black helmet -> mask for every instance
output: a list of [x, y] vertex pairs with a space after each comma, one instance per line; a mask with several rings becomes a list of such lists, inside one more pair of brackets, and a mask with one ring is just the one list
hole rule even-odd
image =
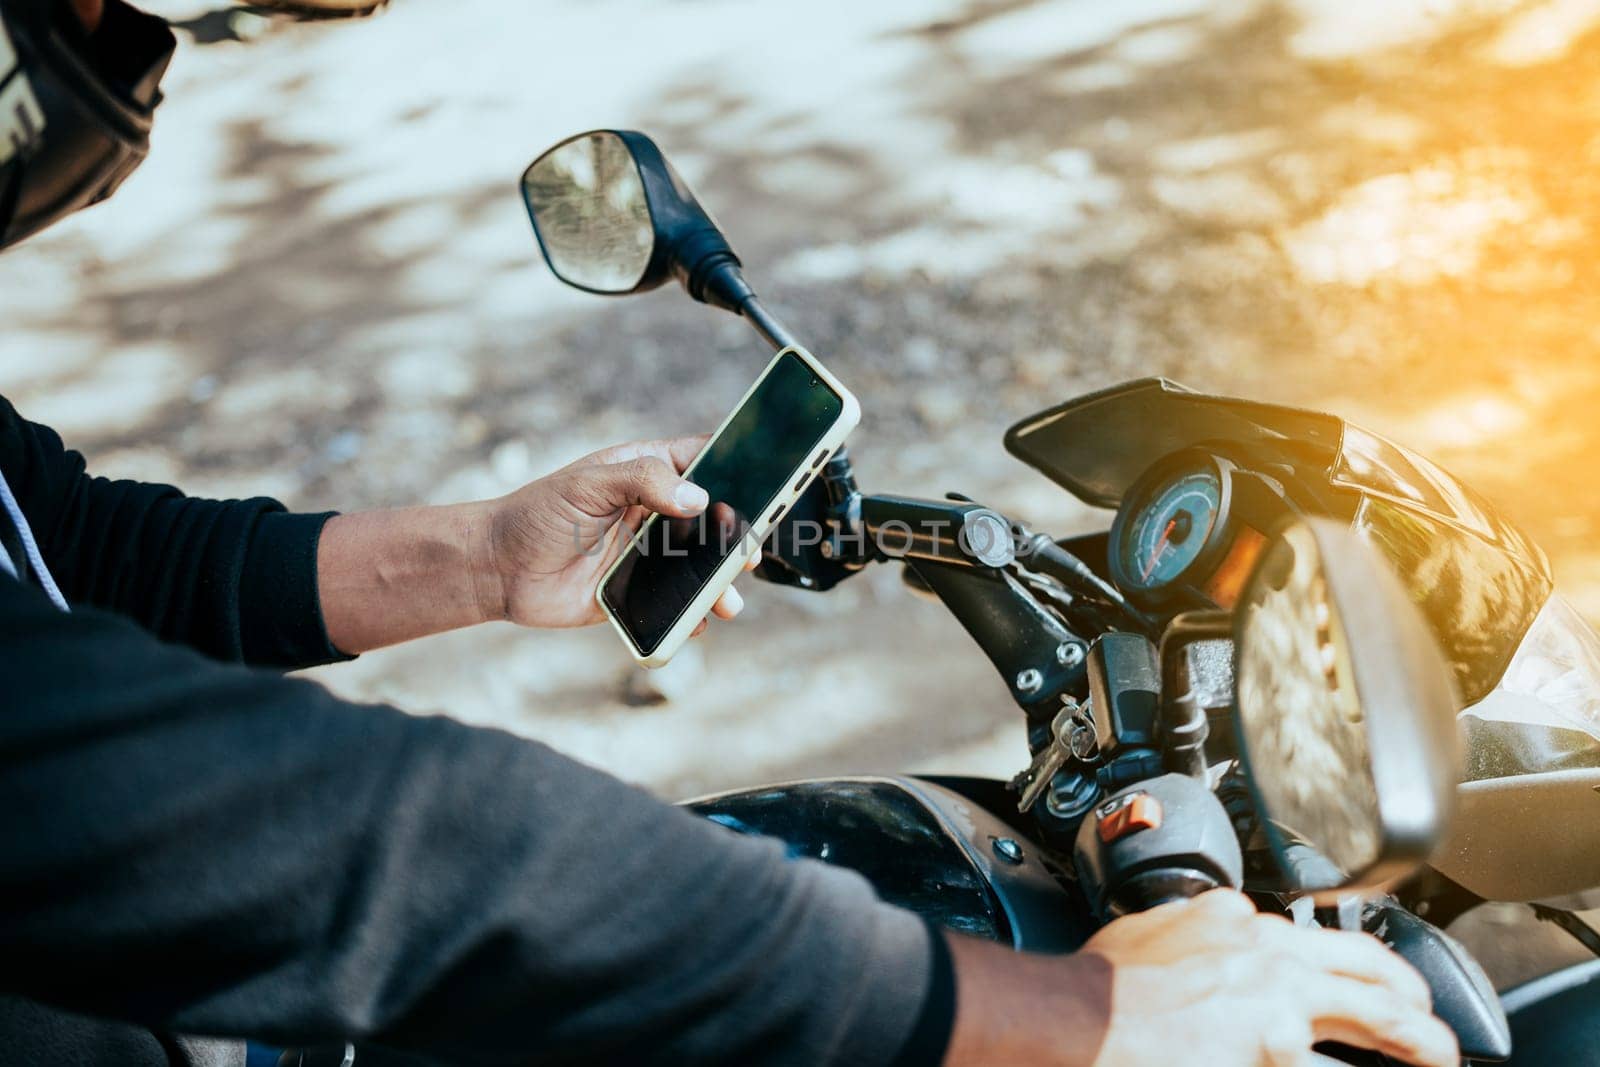
[[159, 84], [174, 51], [175, 39], [164, 20], [138, 11], [119, 0], [106, 0], [102, 23], [92, 35], [63, 0], [0, 0], [0, 249], [12, 245], [74, 211], [109, 197], [145, 157], [154, 110], [161, 98]]

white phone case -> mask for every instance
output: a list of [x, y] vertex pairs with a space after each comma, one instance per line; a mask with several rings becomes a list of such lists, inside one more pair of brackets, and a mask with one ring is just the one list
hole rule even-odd
[[664, 666], [683, 645], [720, 596], [731, 585], [766, 538], [774, 525], [802, 494], [827, 460], [841, 447], [860, 419], [860, 407], [855, 397], [810, 353], [795, 345], [778, 352], [717, 429], [706, 447], [684, 473], [692, 480], [695, 465], [782, 358], [789, 355], [797, 356], [842, 399], [841, 413], [812, 450], [784, 480], [784, 488], [757, 513], [748, 532], [718, 568], [651, 655], [641, 654], [627, 631], [604, 598], [603, 592], [612, 575], [650, 529], [650, 521], [643, 523], [626, 550], [602, 577], [594, 595], [601, 609], [636, 661], [648, 669]]

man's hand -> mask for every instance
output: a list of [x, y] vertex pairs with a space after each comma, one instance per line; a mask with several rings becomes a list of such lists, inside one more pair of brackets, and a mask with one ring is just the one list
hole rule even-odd
[[[706, 492], [680, 476], [709, 438], [704, 435], [623, 445], [593, 453], [495, 502], [490, 529], [491, 577], [484, 587], [500, 589], [502, 617], [525, 626], [547, 628], [583, 626], [602, 621], [594, 596], [598, 583], [652, 511], [683, 520], [701, 515], [708, 503]], [[742, 597], [730, 586], [712, 609], [719, 618], [732, 619], [743, 607]]]
[[[490, 620], [510, 620], [529, 627], [574, 627], [602, 619], [593, 596], [600, 579], [651, 511], [684, 520], [699, 515], [706, 507], [706, 493], [680, 476], [708, 438], [699, 436], [625, 445], [592, 454], [498, 500], [441, 507], [424, 507], [336, 516], [324, 528], [318, 548], [319, 595], [328, 634], [336, 648], [352, 654]], [[730, 587], [712, 609], [720, 618], [733, 618], [742, 607], [742, 598]]]
[[1259, 914], [1241, 894], [1219, 891], [1112, 922], [1071, 957], [1021, 956], [982, 942], [952, 937], [958, 977], [958, 1016], [947, 1063], [950, 1067], [1023, 1063], [1077, 1067], [1162, 1067], [1181, 1062], [1217, 1067], [1307, 1067], [1324, 1061], [1310, 1051], [1314, 1042], [1335, 1041], [1376, 1051], [1418, 1067], [1458, 1067], [1459, 1055], [1453, 1033], [1431, 1013], [1429, 988], [1415, 970], [1369, 935], [1297, 928], [1281, 918]]

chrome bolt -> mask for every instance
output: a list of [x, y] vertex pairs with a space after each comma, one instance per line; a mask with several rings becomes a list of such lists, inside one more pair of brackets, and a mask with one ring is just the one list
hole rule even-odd
[[1022, 848], [1015, 840], [1008, 838], [995, 838], [992, 845], [995, 855], [1000, 859], [1008, 864], [1017, 865], [1023, 863], [1024, 855]]
[[1015, 680], [1015, 687], [1019, 693], [1026, 694], [1035, 693], [1041, 689], [1044, 681], [1042, 673], [1038, 669], [1028, 668], [1018, 673]]
[[1056, 647], [1056, 658], [1061, 665], [1068, 669], [1075, 669], [1083, 663], [1086, 655], [1083, 644], [1075, 642], [1064, 642]]

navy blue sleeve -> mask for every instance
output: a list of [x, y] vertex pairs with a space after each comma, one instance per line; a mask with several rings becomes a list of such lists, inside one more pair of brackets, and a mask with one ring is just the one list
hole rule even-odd
[[53, 429], [23, 420], [5, 399], [0, 397], [0, 466], [29, 522], [47, 564], [69, 602], [122, 614], [167, 642], [183, 644], [217, 660], [288, 670], [347, 658], [329, 643], [317, 593], [316, 546], [327, 515], [292, 515], [270, 498], [218, 502], [188, 497], [172, 486], [90, 476], [80, 453], [67, 449]]
[[944, 930], [935, 923], [928, 922], [931, 962], [928, 986], [918, 1019], [891, 1067], [932, 1067], [944, 1063], [953, 1035], [957, 1003], [957, 991], [953, 957]]

